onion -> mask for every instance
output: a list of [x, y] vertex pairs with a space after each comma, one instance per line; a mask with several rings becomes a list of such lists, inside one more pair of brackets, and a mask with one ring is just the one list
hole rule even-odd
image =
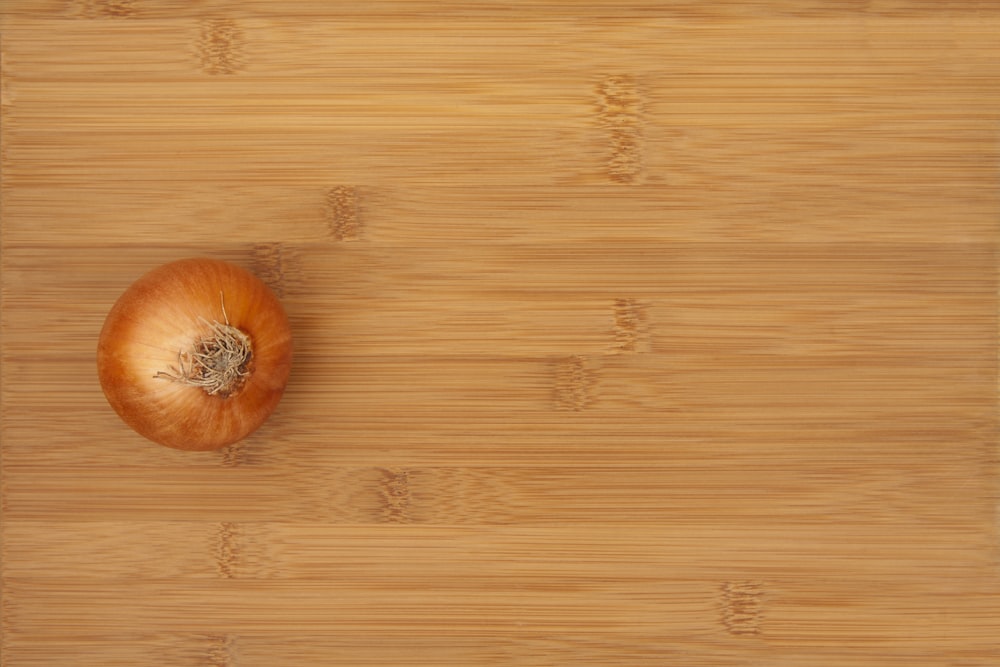
[[242, 268], [215, 259], [193, 258], [162, 265], [141, 277], [125, 291], [109, 312], [99, 338], [97, 356], [98, 375], [106, 398], [121, 418], [139, 434], [159, 444], [183, 450], [210, 450], [229, 445], [247, 436], [264, 423], [280, 401], [290, 373], [292, 345], [289, 322], [280, 302], [263, 282]]

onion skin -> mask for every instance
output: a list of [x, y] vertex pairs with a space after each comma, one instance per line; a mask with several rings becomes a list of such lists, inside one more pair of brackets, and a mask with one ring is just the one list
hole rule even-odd
[[[288, 380], [292, 359], [292, 340], [289, 322], [281, 303], [262, 281], [244, 269], [220, 260], [204, 258], [183, 259], [155, 268], [132, 284], [109, 311], [98, 341], [97, 358], [98, 376], [107, 400], [126, 424], [149, 440], [168, 447], [184, 450], [214, 450], [239, 441], [262, 425], [278, 405]], [[180, 355], [191, 351], [212, 330], [208, 322], [227, 323], [250, 336], [253, 354], [244, 383], [228, 395], [210, 395], [203, 389], [163, 376], [179, 366]]]

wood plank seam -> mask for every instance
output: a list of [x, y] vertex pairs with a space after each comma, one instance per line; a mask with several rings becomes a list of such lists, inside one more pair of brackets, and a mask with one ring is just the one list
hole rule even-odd
[[200, 22], [199, 35], [196, 45], [201, 69], [209, 75], [233, 75], [245, 68], [245, 37], [243, 31], [235, 21], [227, 18], [215, 18]]
[[360, 208], [360, 196], [357, 186], [340, 185], [331, 188], [327, 191], [325, 199], [325, 217], [328, 229], [333, 238], [338, 241], [356, 240], [361, 237], [362, 224]]
[[606, 164], [608, 177], [613, 182], [625, 184], [635, 183], [640, 177], [643, 166], [643, 133], [642, 129], [643, 101], [635, 77], [631, 75], [611, 75], [603, 78], [597, 85], [598, 106], [600, 123], [604, 130], [610, 146], [610, 153]]
[[726, 581], [721, 588], [722, 608], [721, 613], [722, 623], [729, 634], [739, 636], [760, 634], [761, 627], [763, 588], [760, 582], [754, 581]]

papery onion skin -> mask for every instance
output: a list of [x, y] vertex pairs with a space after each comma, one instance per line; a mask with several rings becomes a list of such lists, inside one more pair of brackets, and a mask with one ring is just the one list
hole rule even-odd
[[[290, 374], [292, 359], [292, 339], [289, 321], [280, 301], [263, 282], [246, 270], [227, 262], [206, 258], [190, 258], [159, 266], [141, 277], [123, 293], [108, 314], [98, 342], [97, 361], [99, 379], [106, 398], [124, 422], [145, 438], [168, 447], [184, 450], [213, 450], [235, 443], [253, 432], [266, 421], [281, 399]], [[249, 336], [253, 353], [243, 384], [228, 395], [210, 395], [204, 389], [165, 377], [178, 368], [179, 359], [211, 331], [210, 322], [231, 325]]]

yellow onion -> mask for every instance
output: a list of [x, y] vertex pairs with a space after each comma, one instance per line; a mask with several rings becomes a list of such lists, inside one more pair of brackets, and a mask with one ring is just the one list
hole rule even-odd
[[123, 293], [108, 314], [98, 342], [97, 363], [100, 382], [107, 399], [123, 421], [141, 435], [157, 443], [182, 450], [212, 450], [237, 442], [261, 426], [279, 403], [289, 377], [292, 354], [290, 323], [280, 302], [264, 283], [246, 270], [215, 259], [195, 258], [176, 261], [159, 267], [142, 276]]

